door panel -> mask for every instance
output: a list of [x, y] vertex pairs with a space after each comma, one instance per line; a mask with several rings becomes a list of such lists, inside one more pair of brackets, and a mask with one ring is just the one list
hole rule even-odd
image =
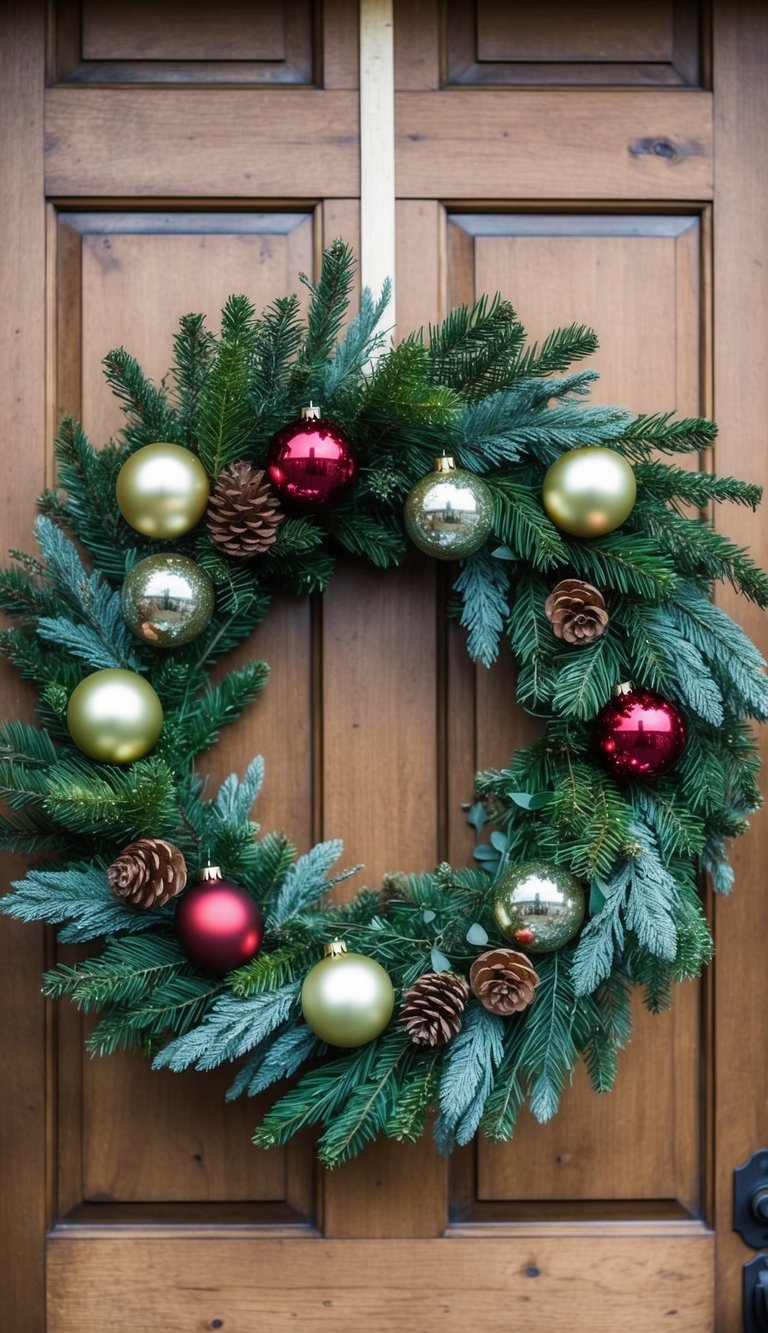
[[[0, 988], [4, 1031], [14, 1033], [2, 1070], [17, 1091], [4, 1126], [0, 1229], [7, 1258], [2, 1301], [15, 1333], [86, 1333], [152, 1323], [172, 1333], [195, 1329], [502, 1330], [512, 1326], [612, 1331], [630, 1320], [639, 1333], [714, 1327], [715, 1239], [721, 1254], [718, 1329], [736, 1328], [743, 1247], [728, 1231], [729, 1171], [768, 1137], [761, 1041], [768, 1018], [760, 990], [767, 919], [756, 893], [767, 836], [761, 823], [737, 854], [738, 900], [717, 905], [717, 980], [679, 989], [672, 1013], [652, 1019], [641, 1008], [615, 1095], [596, 1098], [579, 1070], [556, 1121], [542, 1129], [526, 1117], [513, 1144], [472, 1146], [447, 1163], [430, 1145], [379, 1144], [332, 1176], [315, 1172], [308, 1138], [282, 1152], [258, 1153], [248, 1141], [259, 1103], [223, 1104], [224, 1077], [152, 1074], [139, 1058], [87, 1059], [76, 1012], [42, 1010], [38, 973], [52, 942], [3, 920], [0, 931], [14, 965], [12, 985]], [[768, 339], [757, 279], [766, 264], [764, 187], [754, 170], [768, 62], [768, 22], [760, 6], [716, 4], [714, 96], [705, 7], [689, 0], [574, 6], [400, 1], [395, 5], [398, 333], [439, 318], [453, 304], [501, 288], [535, 339], [569, 321], [594, 323], [600, 335], [598, 399], [642, 410], [711, 411], [717, 389], [720, 471], [766, 476], [764, 356]], [[15, 97], [18, 135], [1, 145], [4, 185], [3, 309], [21, 313], [3, 328], [5, 420], [13, 422], [7, 485], [0, 500], [5, 543], [29, 547], [34, 495], [52, 475], [52, 430], [61, 413], [75, 411], [98, 440], [119, 428], [119, 415], [97, 369], [106, 350], [122, 342], [156, 378], [164, 373], [177, 316], [192, 307], [215, 317], [227, 293], [245, 290], [258, 306], [295, 287], [297, 270], [315, 273], [321, 246], [337, 235], [359, 243], [357, 5], [348, 0], [219, 6], [136, 0], [118, 8], [56, 0], [45, 40], [42, 3], [31, 1], [4, 16], [4, 95]], [[263, 752], [268, 776], [258, 815], [266, 827], [284, 826], [302, 851], [319, 837], [344, 837], [347, 864], [365, 863], [345, 894], [389, 871], [468, 861], [474, 841], [463, 812], [477, 767], [501, 765], [538, 725], [515, 705], [509, 654], [490, 673], [469, 664], [461, 631], [446, 620], [447, 572], [415, 553], [397, 575], [345, 563], [322, 601], [281, 601], [233, 660], [263, 655], [275, 674], [243, 720], [203, 761], [213, 783]], [[766, 559], [765, 521], [740, 515], [732, 531]], [[41, 1305], [44, 1217], [48, 1223], [48, 1325]], [[758, 639], [766, 619], [722, 598]], [[29, 695], [4, 672], [11, 708], [29, 711]], [[718, 283], [718, 329], [712, 327], [712, 282]]]

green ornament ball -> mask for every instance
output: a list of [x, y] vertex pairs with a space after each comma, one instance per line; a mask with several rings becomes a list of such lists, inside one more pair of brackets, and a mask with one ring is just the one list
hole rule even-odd
[[121, 513], [130, 526], [145, 536], [158, 540], [172, 540], [191, 530], [205, 514], [209, 497], [209, 480], [201, 461], [188, 449], [173, 443], [153, 443], [138, 450], [128, 458], [119, 472], [116, 485], [116, 497]]
[[549, 467], [543, 482], [542, 500], [548, 516], [557, 527], [568, 534], [587, 539], [607, 534], [619, 527], [631, 513], [636, 499], [636, 483], [633, 468], [620, 454], [610, 448], [594, 446], [567, 451]]
[[500, 932], [511, 942], [534, 954], [551, 953], [561, 948], [574, 938], [584, 919], [586, 908], [585, 896], [581, 886], [574, 876], [554, 864], [542, 861], [530, 861], [513, 866], [501, 875], [495, 887], [494, 915]]
[[442, 456], [434, 460], [433, 470], [414, 485], [405, 502], [404, 520], [407, 533], [414, 545], [427, 554], [442, 560], [467, 558], [483, 546], [491, 532], [493, 513], [493, 499], [490, 489], [480, 477], [456, 467], [453, 458]]
[[387, 1026], [394, 1008], [395, 997], [391, 979], [383, 967], [372, 958], [355, 952], [348, 952], [341, 940], [327, 946], [327, 955], [312, 968], [305, 978], [301, 993], [301, 1003], [304, 1019], [315, 1034], [329, 1045], [341, 1047], [353, 1047], [370, 1042]]
[[215, 595], [213, 584], [206, 572], [193, 560], [185, 556], [160, 552], [137, 563], [128, 573], [122, 587], [122, 610], [125, 621], [132, 633], [145, 642], [159, 648], [175, 648], [191, 642], [207, 627], [214, 609]]
[[72, 740], [82, 752], [94, 760], [118, 764], [129, 764], [147, 755], [154, 747], [161, 733], [163, 722], [163, 709], [155, 690], [141, 675], [128, 670], [111, 668], [97, 671], [86, 677], [77, 685], [70, 695], [67, 712], [67, 725]]

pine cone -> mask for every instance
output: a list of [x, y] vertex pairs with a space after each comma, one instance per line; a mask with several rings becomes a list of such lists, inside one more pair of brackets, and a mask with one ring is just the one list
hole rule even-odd
[[463, 978], [452, 972], [432, 973], [423, 974], [404, 996], [400, 1019], [413, 1043], [421, 1047], [434, 1047], [447, 1044], [458, 1032], [461, 1026], [462, 1017], [469, 994], [469, 987]]
[[212, 492], [207, 513], [207, 525], [212, 541], [223, 554], [234, 559], [248, 559], [268, 549], [276, 541], [277, 530], [284, 516], [262, 470], [255, 469], [246, 460], [231, 464], [222, 470]]
[[127, 845], [108, 870], [107, 875], [108, 883], [116, 896], [139, 908], [147, 909], [165, 904], [185, 887], [187, 879], [187, 869], [183, 855], [177, 847], [168, 841], [147, 837]]
[[565, 579], [558, 584], [545, 602], [545, 613], [551, 623], [555, 635], [571, 644], [591, 642], [602, 635], [608, 623], [609, 618], [602, 593], [592, 585], [577, 579]]
[[470, 984], [473, 992], [485, 1009], [491, 1013], [504, 1016], [524, 1010], [535, 999], [535, 989], [540, 980], [527, 955], [508, 948], [501, 947], [488, 950], [479, 956], [473, 963], [470, 970]]

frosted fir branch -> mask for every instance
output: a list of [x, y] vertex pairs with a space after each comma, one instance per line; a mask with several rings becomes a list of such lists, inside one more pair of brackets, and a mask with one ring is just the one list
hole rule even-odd
[[133, 639], [123, 617], [120, 594], [111, 588], [98, 572], [87, 573], [74, 545], [50, 519], [40, 516], [35, 523], [35, 533], [49, 575], [82, 624], [71, 621], [64, 617], [41, 617], [37, 622], [37, 630], [42, 638], [66, 648], [76, 656], [97, 667], [106, 665], [138, 670], [139, 662]]
[[639, 613], [644, 616], [657, 637], [667, 663], [669, 687], [674, 698], [679, 702], [686, 705], [705, 721], [718, 727], [723, 721], [723, 700], [720, 690], [710, 674], [705, 661], [697, 646], [688, 639], [665, 608], [643, 609]]
[[439, 1092], [440, 1114], [434, 1128], [435, 1141], [442, 1152], [449, 1151], [454, 1141], [460, 1145], [468, 1144], [479, 1126], [486, 1099], [493, 1085], [494, 1072], [502, 1060], [504, 1025], [500, 1017], [487, 1012], [479, 1003], [471, 1002], [466, 1009], [461, 1031], [445, 1050]]
[[384, 281], [379, 299], [374, 301], [371, 289], [366, 286], [361, 293], [359, 313], [350, 323], [344, 338], [337, 344], [334, 355], [324, 369], [321, 390], [323, 403], [330, 403], [335, 393], [357, 379], [362, 374], [376, 352], [384, 346], [389, 331], [377, 328], [391, 300], [392, 281], [388, 278]]
[[260, 756], [256, 756], [249, 765], [241, 782], [235, 773], [230, 774], [221, 784], [215, 802], [215, 810], [225, 825], [236, 827], [247, 821], [252, 807], [261, 792], [264, 776], [264, 759]]
[[742, 629], [723, 611], [690, 584], [681, 582], [669, 607], [669, 614], [680, 630], [711, 665], [723, 687], [733, 711], [733, 703], [742, 712], [761, 721], [768, 720], [768, 679], [765, 674], [765, 661], [757, 648]]
[[482, 550], [467, 558], [453, 586], [463, 600], [460, 623], [468, 632], [467, 650], [472, 661], [480, 660], [485, 667], [490, 667], [498, 656], [500, 642], [509, 614], [508, 598], [509, 574], [505, 562], [493, 558], [487, 550]]
[[256, 1096], [278, 1081], [290, 1077], [313, 1055], [320, 1049], [324, 1049], [310, 1028], [303, 1024], [288, 1029], [254, 1053], [240, 1071], [226, 1094], [226, 1101], [232, 1101], [244, 1093], [251, 1097]]
[[286, 874], [268, 918], [269, 927], [275, 927], [284, 923], [329, 891], [338, 880], [328, 881], [327, 876], [330, 869], [343, 853], [343, 843], [339, 840], [331, 840], [317, 845], [296, 861]]
[[174, 1040], [155, 1057], [153, 1069], [169, 1068], [177, 1073], [191, 1066], [202, 1071], [247, 1054], [288, 1019], [298, 999], [299, 983], [295, 982], [275, 991], [263, 993], [248, 999], [226, 994], [216, 1000], [201, 1024]]
[[101, 936], [125, 932], [133, 934], [157, 928], [161, 923], [170, 921], [173, 909], [165, 907], [146, 913], [119, 901], [109, 889], [104, 868], [98, 864], [75, 863], [62, 870], [30, 870], [24, 879], [13, 883], [12, 892], [0, 900], [0, 912], [14, 919], [28, 922], [43, 921], [56, 926], [66, 923], [58, 934], [59, 941], [69, 943], [85, 942]]

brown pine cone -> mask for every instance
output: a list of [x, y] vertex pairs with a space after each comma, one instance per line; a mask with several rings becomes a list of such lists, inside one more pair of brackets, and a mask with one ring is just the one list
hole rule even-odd
[[469, 991], [466, 981], [455, 973], [448, 972], [436, 973], [423, 974], [404, 996], [400, 1019], [413, 1043], [421, 1047], [435, 1047], [447, 1044], [459, 1031]]
[[487, 950], [475, 960], [470, 969], [470, 987], [485, 1009], [491, 1013], [504, 1016], [524, 1010], [535, 999], [535, 989], [540, 979], [527, 956], [512, 949], [502, 947]]
[[255, 469], [246, 460], [231, 464], [222, 470], [213, 489], [207, 510], [207, 525], [212, 541], [223, 554], [234, 559], [248, 559], [268, 549], [276, 541], [277, 530], [284, 516], [262, 470]]
[[126, 846], [107, 871], [108, 883], [115, 895], [139, 908], [147, 909], [165, 904], [185, 887], [187, 879], [187, 869], [183, 855], [177, 847], [168, 841], [145, 837]]
[[551, 623], [555, 635], [569, 643], [576, 644], [591, 642], [602, 635], [608, 623], [609, 618], [602, 593], [592, 585], [577, 579], [565, 579], [558, 584], [545, 602], [545, 613]]

